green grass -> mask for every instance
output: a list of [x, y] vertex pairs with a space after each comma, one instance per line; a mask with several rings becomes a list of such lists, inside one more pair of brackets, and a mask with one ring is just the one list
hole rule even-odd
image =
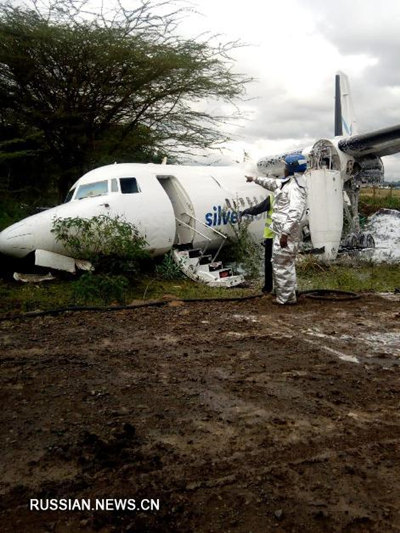
[[28, 284], [17, 282], [11, 282], [0, 280], [0, 310], [3, 312], [24, 312], [36, 310], [46, 310], [58, 307], [68, 306], [72, 303], [73, 282], [58, 281], [50, 282], [47, 281], [40, 284]]
[[387, 263], [375, 264], [369, 261], [364, 261], [348, 258], [341, 259], [333, 263], [327, 264], [319, 263], [315, 258], [309, 257], [301, 262], [297, 268], [299, 290], [307, 290], [316, 288], [321, 289], [334, 289], [358, 292], [393, 292], [396, 288], [400, 288], [400, 269], [398, 264], [389, 264]]
[[[68, 306], [82, 305], [76, 294], [76, 281], [46, 281], [39, 284], [25, 284], [18, 282], [0, 280], [0, 314], [11, 314], [32, 311], [44, 311]], [[173, 281], [165, 281], [152, 277], [143, 277], [139, 283], [133, 285], [129, 285], [124, 296], [125, 303], [129, 305], [131, 302], [157, 300], [173, 297], [179, 299], [214, 298], [225, 298], [246, 296], [257, 293], [257, 289], [252, 288], [246, 289], [224, 289], [212, 288], [184, 279]], [[104, 306], [104, 301], [94, 298], [85, 302], [85, 306]], [[116, 300], [112, 304], [119, 305]]]
[[371, 188], [364, 188], [366, 189], [361, 189], [360, 194], [359, 209], [360, 213], [363, 217], [367, 217], [383, 208], [400, 210], [400, 190]]
[[[297, 266], [298, 282], [299, 290], [320, 289], [335, 289], [358, 292], [393, 292], [395, 288], [400, 288], [400, 270], [398, 264], [375, 264], [353, 260], [341, 260], [331, 264], [319, 263], [314, 257], [310, 256], [301, 261]], [[62, 281], [44, 282], [40, 284], [24, 284], [15, 282], [0, 280], [0, 315], [21, 313], [31, 311], [48, 310], [82, 304], [76, 298], [75, 286], [77, 281]], [[184, 299], [245, 297], [258, 293], [261, 286], [261, 280], [253, 288], [223, 289], [212, 288], [185, 279], [166, 281], [155, 277], [145, 276], [138, 284], [128, 286], [125, 296], [125, 303], [129, 304], [134, 302], [167, 299], [171, 298]], [[85, 302], [87, 306], [104, 306], [104, 301], [95, 299]], [[120, 305], [115, 301], [113, 305]]]

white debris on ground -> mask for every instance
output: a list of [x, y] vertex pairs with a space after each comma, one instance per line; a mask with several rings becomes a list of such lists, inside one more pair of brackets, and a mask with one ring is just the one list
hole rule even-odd
[[400, 262], [400, 211], [391, 209], [382, 209], [369, 218], [365, 227], [363, 230], [372, 234], [375, 241], [375, 247], [371, 259], [375, 262]]
[[[391, 332], [383, 331], [372, 331], [368, 333], [363, 333], [362, 337], [347, 334], [337, 335], [324, 334], [317, 328], [310, 328], [302, 331], [306, 336], [302, 339], [307, 343], [315, 345], [321, 350], [335, 355], [341, 360], [353, 363], [359, 364], [362, 360], [379, 358], [398, 359], [400, 358], [400, 330]], [[327, 346], [326, 343], [322, 343], [309, 339], [312, 337], [323, 338], [333, 344], [353, 341], [357, 341], [358, 345], [365, 347], [365, 355], [358, 357], [346, 354], [334, 348]]]
[[380, 293], [376, 293], [380, 296], [385, 299], [392, 301], [396, 301], [400, 302], [400, 293], [397, 292], [393, 294], [394, 293], [386, 293], [382, 292]]
[[20, 281], [26, 283], [39, 283], [45, 281], [52, 281], [56, 279], [50, 272], [46, 275], [26, 274], [16, 272], [13, 274], [13, 278], [17, 281]]
[[384, 352], [391, 356], [399, 358], [400, 356], [400, 331], [392, 331], [390, 332], [377, 332], [363, 333], [363, 337], [362, 341], [369, 346], [369, 351], [369, 356], [373, 356], [377, 352]]

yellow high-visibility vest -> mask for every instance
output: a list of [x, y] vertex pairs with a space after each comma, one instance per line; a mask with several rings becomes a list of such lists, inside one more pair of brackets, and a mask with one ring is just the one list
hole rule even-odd
[[274, 196], [270, 194], [270, 208], [267, 212], [267, 216], [265, 222], [264, 233], [263, 235], [264, 239], [273, 239], [275, 234], [274, 233], [271, 229], [272, 221], [272, 217], [274, 200]]

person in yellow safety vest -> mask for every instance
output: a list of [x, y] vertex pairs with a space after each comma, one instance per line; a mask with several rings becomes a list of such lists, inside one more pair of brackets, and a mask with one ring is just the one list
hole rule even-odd
[[270, 293], [273, 288], [273, 281], [272, 262], [271, 264], [274, 233], [271, 228], [274, 197], [272, 195], [266, 197], [266, 199], [255, 205], [240, 212], [240, 216], [255, 216], [265, 212], [267, 212], [263, 234], [264, 240], [263, 244], [265, 249], [264, 256], [264, 285], [261, 292]]

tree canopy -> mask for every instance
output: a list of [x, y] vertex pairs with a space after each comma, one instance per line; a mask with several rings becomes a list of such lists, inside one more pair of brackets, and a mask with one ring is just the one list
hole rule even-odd
[[[200, 110], [199, 102], [205, 99], [216, 99], [231, 103], [243, 96], [246, 78], [233, 72], [229, 54], [237, 43], [212, 46], [208, 38], [186, 39], [177, 36], [176, 28], [183, 9], [168, 10], [169, 2], [144, 0], [132, 10], [125, 9], [121, 3], [107, 15], [101, 9], [95, 13], [88, 13], [88, 4], [74, 0], [54, 0], [45, 7], [35, 1], [27, 5], [3, 5], [0, 9], [0, 178], [11, 177], [16, 182], [27, 178], [26, 169], [30, 168], [30, 179], [45, 182], [55, 177], [59, 193], [64, 194], [74, 179], [93, 166], [116, 161], [158, 161], [165, 155], [176, 156], [196, 148], [211, 147], [226, 139], [220, 127], [225, 118]], [[26, 174], [21, 178], [21, 165]]]

